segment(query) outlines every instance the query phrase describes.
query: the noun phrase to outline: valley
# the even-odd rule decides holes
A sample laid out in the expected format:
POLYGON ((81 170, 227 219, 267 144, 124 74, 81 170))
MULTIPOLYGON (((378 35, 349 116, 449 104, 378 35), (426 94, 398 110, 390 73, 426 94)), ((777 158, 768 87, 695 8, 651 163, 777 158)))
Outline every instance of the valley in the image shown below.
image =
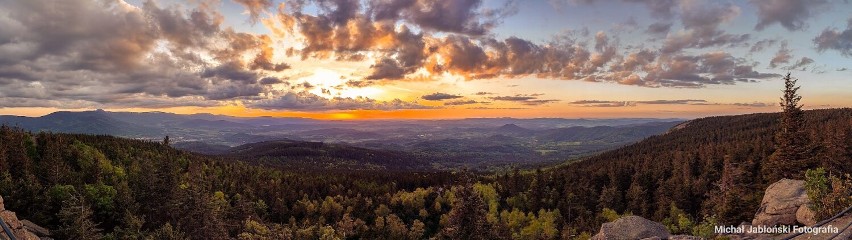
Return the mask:
MULTIPOLYGON (((389 120, 343 121, 266 117, 248 118, 206 114, 185 115, 157 112, 113 112, 97 110, 82 112, 58 112, 39 117, 0 116, 0 123, 36 132, 41 131, 111 135, 145 140, 160 141, 167 135, 174 147, 202 154, 213 155, 227 155, 231 151, 251 144, 281 142, 325 143, 345 149, 365 149, 419 159, 429 164, 403 166, 409 163, 393 162, 371 166, 367 168, 448 170, 466 168, 482 171, 506 171, 514 167, 531 168, 558 163, 632 143, 653 135, 664 133, 670 128, 684 121, 680 119, 627 118, 621 119, 569 119, 549 118, 527 119, 503 118, 462 119, 454 120, 389 120)), ((315 152, 309 155, 317 157, 323 154, 315 152)), ((268 157, 277 157, 271 152, 268 157)))

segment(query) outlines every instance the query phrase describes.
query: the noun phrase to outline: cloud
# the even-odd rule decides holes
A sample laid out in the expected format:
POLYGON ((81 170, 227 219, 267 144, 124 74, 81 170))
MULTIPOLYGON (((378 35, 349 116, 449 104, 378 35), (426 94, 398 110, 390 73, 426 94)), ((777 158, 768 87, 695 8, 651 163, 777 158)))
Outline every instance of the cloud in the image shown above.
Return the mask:
POLYGON ((750 53, 761 52, 765 49, 773 46, 780 41, 776 39, 764 39, 759 41, 758 41, 754 44, 752 46, 749 51, 750 53))
POLYGON ((430 94, 422 96, 421 95, 421 99, 432 101, 440 101, 444 100, 462 98, 462 96, 444 93, 441 93, 438 92, 430 94))
POLYGON ((455 100, 457 101, 452 101, 444 102, 444 106, 448 106, 467 105, 481 103, 488 103, 486 102, 480 102, 473 100, 455 100))
POLYGON ((133 6, 121 1, 96 1, 72 0, 59 2, 36 0, 32 1, 0 1, 0 26, 13 26, 0 28, 0 96, 19 105, 66 107, 73 102, 75 106, 144 107, 144 103, 152 107, 185 105, 200 106, 218 106, 232 100, 252 100, 272 89, 258 84, 260 71, 279 71, 287 68, 286 63, 272 63, 272 42, 267 36, 235 32, 233 29, 220 27, 224 17, 206 2, 198 2, 196 6, 187 8, 182 5, 160 6, 153 1, 145 1, 139 6, 133 6), (11 97, 28 89, 38 90, 39 94, 17 97, 11 97), (30 83, 39 79, 38 88, 30 83))
POLYGON ((730 4, 720 5, 712 5, 697 1, 695 2, 685 2, 680 5, 681 12, 680 17, 681 23, 685 30, 676 34, 671 34, 665 39, 661 52, 668 54, 676 53, 686 48, 701 48, 721 46, 732 46, 743 43, 750 38, 750 34, 731 34, 719 29, 721 25, 729 23, 740 15, 741 9, 735 5, 730 4))
POLYGON ((782 64, 790 63, 789 62, 792 57, 791 52, 791 51, 787 46, 787 42, 783 42, 780 47, 778 51, 772 59, 771 59, 769 64, 770 68, 775 68, 782 64))
MULTIPOLYGON (((363 56, 368 52, 377 57, 364 78, 372 84, 391 80, 408 79, 417 71, 425 71, 428 76, 455 75, 469 80, 501 77, 508 78, 531 76, 543 78, 608 82, 650 87, 702 87, 708 84, 732 84, 739 80, 756 80, 747 78, 765 76, 748 67, 748 61, 736 59, 735 64, 728 66, 728 72, 708 72, 706 68, 696 68, 689 74, 666 74, 683 67, 685 59, 698 60, 703 56, 692 56, 681 53, 684 49, 743 45, 751 36, 747 34, 730 34, 720 30, 720 26, 739 16, 740 8, 730 4, 715 5, 691 2, 654 5, 655 1, 644 1, 662 13, 679 9, 684 30, 667 37, 661 50, 645 49, 638 52, 621 52, 618 37, 601 30, 587 40, 575 38, 589 35, 576 32, 555 36, 550 42, 536 43, 518 37, 498 38, 488 34, 479 35, 482 24, 462 24, 466 22, 484 23, 489 15, 479 1, 460 1, 405 0, 401 1, 372 1, 362 6, 356 1, 324 1, 319 4, 320 10, 313 15, 300 12, 286 13, 280 10, 276 19, 291 30, 301 34, 305 41, 304 47, 296 50, 303 58, 336 59, 348 59, 352 56, 363 56), (446 18, 480 19, 475 21, 455 21, 454 27, 430 20, 434 9, 444 9, 450 5, 458 7, 443 13, 452 16, 446 18), (747 76, 733 73, 743 73, 748 70, 747 76)), ((673 23, 659 23, 655 30, 662 36, 673 23)), ((508 1, 497 12, 509 13, 514 3, 508 1)))
POLYGON ((811 64, 814 63, 814 60, 810 58, 806 57, 802 57, 802 58, 792 65, 784 67, 783 69, 788 70, 793 70, 800 69, 804 71, 806 66, 811 64))
POLYGON ((652 24, 648 26, 645 32, 651 35, 658 36, 665 36, 670 30, 673 24, 672 23, 658 22, 652 24))
POLYGON ((736 58, 725 52, 710 52, 699 55, 678 55, 661 57, 650 63, 652 54, 639 54, 641 51, 634 56, 617 63, 618 67, 614 67, 609 74, 601 75, 599 81, 613 81, 621 84, 651 87, 686 87, 691 88, 702 87, 706 85, 727 84, 750 81, 754 79, 763 79, 781 76, 777 74, 761 73, 753 70, 753 66, 741 59, 736 58), (644 74, 636 73, 640 69, 644 74))
POLYGON ((265 77, 259 80, 258 79, 258 83, 264 85, 280 84, 287 83, 282 80, 282 79, 275 77, 265 77))
POLYGON ((355 88, 361 88, 369 86, 376 84, 374 81, 358 80, 350 80, 346 82, 346 84, 347 86, 355 88))
POLYGON ((765 107, 774 106, 774 104, 758 102, 753 102, 751 103, 732 103, 731 105, 737 106, 750 107, 765 107))
POLYGON ((689 104, 700 103, 704 103, 708 102, 706 100, 690 99, 684 99, 680 100, 659 100, 643 101, 639 101, 636 103, 645 104, 689 104))
POLYGON ((378 79, 399 79, 403 78, 406 71, 400 65, 396 60, 388 58, 381 58, 378 62, 371 66, 372 73, 365 78, 368 79, 374 80, 378 79))
POLYGON ((519 103, 525 105, 541 105, 560 101, 561 100, 549 99, 541 99, 537 98, 543 94, 518 94, 511 96, 500 96, 490 97, 488 98, 497 101, 506 101, 519 103))
POLYGON ((416 25, 421 28, 430 31, 447 32, 474 35, 483 35, 498 24, 505 17, 517 13, 517 7, 513 1, 507 1, 498 9, 483 9, 481 0, 402 0, 400 1, 371 1, 367 11, 374 20, 401 20, 416 25))
POLYGON ((421 105, 415 102, 408 102, 397 99, 386 101, 380 101, 364 97, 348 98, 350 97, 336 97, 328 99, 309 92, 288 92, 284 94, 273 98, 247 102, 248 107, 272 110, 288 110, 311 111, 344 110, 388 110, 411 109, 429 109, 430 107, 421 105))
POLYGON ((674 14, 673 8, 677 5, 674 0, 623 0, 626 2, 633 2, 642 3, 646 5, 650 12, 652 17, 666 19, 671 18, 674 14))
POLYGON ((232 0, 235 2, 244 6, 249 14, 249 21, 253 24, 259 20, 260 16, 266 9, 270 8, 273 4, 272 0, 232 0))
POLYGON ((816 49, 821 52, 828 50, 834 50, 840 52, 844 56, 848 57, 852 57, 852 17, 848 21, 846 30, 840 30, 827 28, 820 33, 813 41, 816 45, 816 49))
POLYGON ((679 99, 677 100, 658 100, 636 101, 617 101, 595 100, 581 100, 570 102, 570 104, 579 105, 586 107, 631 107, 643 104, 654 105, 703 105, 707 103, 707 100, 691 99, 679 99))
POLYGON ((758 22, 755 27, 756 30, 762 30, 775 23, 778 23, 785 28, 791 31, 803 29, 806 25, 805 21, 815 13, 815 10, 829 3, 824 0, 750 0, 751 3, 757 7, 758 13, 758 22))
POLYGON ((474 93, 474 95, 491 95, 495 93, 489 92, 482 91, 474 93))

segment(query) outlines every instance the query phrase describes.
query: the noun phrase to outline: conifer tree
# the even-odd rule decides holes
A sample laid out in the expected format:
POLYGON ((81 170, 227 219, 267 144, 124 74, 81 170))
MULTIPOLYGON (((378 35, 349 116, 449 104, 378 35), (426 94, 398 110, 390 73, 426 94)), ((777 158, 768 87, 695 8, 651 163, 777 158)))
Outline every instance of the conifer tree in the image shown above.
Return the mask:
POLYGON ((768 160, 762 167, 764 179, 769 182, 773 182, 783 178, 797 178, 801 177, 801 173, 808 168, 807 144, 808 140, 806 134, 803 130, 804 126, 804 119, 803 112, 799 103, 802 97, 797 93, 800 87, 796 85, 797 79, 792 78, 789 72, 783 79, 785 82, 784 94, 781 98, 780 106, 782 107, 783 111, 781 115, 780 126, 776 131, 775 142, 775 150, 768 160))
POLYGON ((65 200, 62 208, 58 214, 62 225, 59 233, 61 238, 85 240, 102 238, 101 231, 92 219, 93 212, 91 209, 81 196, 74 194, 72 194, 69 199, 65 200))
POLYGON ((448 222, 442 231, 442 235, 450 239, 495 239, 495 235, 493 230, 487 220, 487 207, 485 203, 475 191, 472 184, 469 176, 462 177, 462 184, 456 189, 451 211, 447 214, 449 215, 448 222))

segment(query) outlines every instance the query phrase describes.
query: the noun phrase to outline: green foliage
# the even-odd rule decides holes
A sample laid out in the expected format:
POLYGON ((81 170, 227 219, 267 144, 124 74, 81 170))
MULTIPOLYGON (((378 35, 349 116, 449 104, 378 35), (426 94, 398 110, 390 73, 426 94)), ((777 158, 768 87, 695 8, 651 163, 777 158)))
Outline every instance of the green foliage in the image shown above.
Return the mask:
POLYGON ((719 224, 714 216, 709 216, 711 217, 707 217, 698 224, 694 226, 691 232, 692 235, 706 239, 712 239, 713 236, 715 236, 715 227, 719 224))
POLYGON ((622 217, 623 215, 618 214, 616 211, 608 208, 603 208, 605 209, 602 209, 601 215, 607 222, 611 222, 616 220, 622 217))
POLYGON ((694 224, 690 218, 684 211, 671 203, 668 217, 665 218, 662 223, 666 226, 670 233, 675 234, 691 234, 693 230, 694 224))
POLYGON ((844 179, 826 173, 825 169, 821 168, 806 170, 805 177, 805 189, 811 202, 810 208, 816 213, 816 219, 819 220, 825 219, 852 205, 852 179, 847 174, 844 179))
MULTIPOLYGON (((774 150, 771 135, 778 127, 778 114, 754 114, 745 116, 703 118, 690 121, 686 127, 574 163, 545 170, 517 173, 472 175, 462 184, 456 183, 461 174, 441 172, 351 171, 342 170, 312 171, 273 168, 185 153, 155 142, 101 136, 43 133, 37 135, 0 126, 0 193, 6 200, 6 207, 50 229, 57 229, 57 238, 86 237, 121 237, 157 239, 208 239, 250 237, 285 239, 345 238, 350 239, 417 239, 465 236, 492 239, 588 238, 600 228, 600 224, 633 212, 655 221, 665 221, 672 232, 707 236, 707 228, 714 224, 737 224, 756 210, 759 192, 768 184, 761 176, 761 166, 774 150), (700 221, 690 216, 712 216, 720 209, 727 213, 700 221), (705 196, 714 195, 717 190, 724 197, 710 201, 705 196), (608 208, 603 213, 594 210, 608 208), (744 205, 730 205, 738 201, 744 205)), ((852 109, 805 111, 805 131, 819 133, 834 129, 841 133, 852 128, 852 109)), ((849 178, 826 176, 820 189, 825 210, 849 205, 849 178)), ((831 154, 840 164, 825 171, 842 174, 852 158, 845 148, 831 147, 831 154)), ((841 138, 810 134, 811 142, 844 146, 841 138)), ((825 148, 816 147, 813 154, 827 154, 825 148)))
POLYGON ((184 240, 188 239, 185 234, 181 231, 173 227, 170 223, 166 223, 161 227, 155 230, 150 236, 146 237, 147 240, 184 240))
POLYGON ((81 198, 75 194, 72 194, 70 198, 64 201, 62 208, 58 214, 61 224, 60 230, 58 232, 58 237, 68 239, 78 239, 82 240, 99 239, 103 237, 101 233, 102 229, 98 228, 97 224, 92 219, 92 211, 86 202, 81 198))
POLYGON ((498 221, 499 197, 497 193, 495 188, 490 184, 475 183, 473 186, 474 189, 480 196, 487 205, 488 209, 488 213, 486 218, 489 223, 493 224, 498 221))
POLYGON ((820 215, 819 213, 825 208, 822 201, 829 192, 830 188, 828 179, 827 174, 824 168, 808 169, 805 174, 805 189, 808 197, 811 201, 812 205, 809 207, 820 215))

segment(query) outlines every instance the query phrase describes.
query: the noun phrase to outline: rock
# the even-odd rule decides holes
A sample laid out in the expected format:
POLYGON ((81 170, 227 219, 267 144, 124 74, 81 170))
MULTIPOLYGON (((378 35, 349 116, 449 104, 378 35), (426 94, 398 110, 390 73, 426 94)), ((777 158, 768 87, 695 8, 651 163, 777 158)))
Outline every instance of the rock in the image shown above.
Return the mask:
POLYGON ((23 228, 39 236, 49 236, 51 235, 49 230, 34 223, 28 220, 21 220, 21 222, 23 226, 23 228))
POLYGON ((755 226, 763 225, 767 226, 784 225, 795 225, 797 221, 796 213, 802 205, 809 204, 810 202, 804 189, 804 181, 800 180, 783 179, 772 184, 768 187, 762 200, 761 205, 751 224, 755 226))
POLYGON ((613 222, 604 223, 601 227, 600 231, 591 239, 598 240, 621 240, 646 239, 668 239, 671 235, 662 224, 648 220, 638 216, 626 216, 628 217, 623 217, 613 222))
POLYGON ((673 235, 668 238, 668 240, 703 240, 703 238, 695 236, 685 235, 673 235))
MULTIPOLYGON (((40 238, 36 235, 28 230, 26 224, 30 221, 23 220, 19 220, 14 212, 6 210, 4 208, 2 197, 0 197, 0 217, 3 222, 9 227, 13 234, 17 239, 24 240, 39 240, 40 238)), ((6 232, 0 227, 0 239, 6 239, 6 232)), ((30 223, 33 226, 37 226, 37 225, 30 223)), ((45 228, 44 230, 49 234, 45 228)), ((42 229, 44 228, 38 227, 42 229)))
POLYGON ((798 210, 796 212, 796 218, 797 222, 807 226, 812 226, 816 224, 817 222, 816 217, 816 213, 810 208, 811 204, 805 204, 800 206, 798 210))

